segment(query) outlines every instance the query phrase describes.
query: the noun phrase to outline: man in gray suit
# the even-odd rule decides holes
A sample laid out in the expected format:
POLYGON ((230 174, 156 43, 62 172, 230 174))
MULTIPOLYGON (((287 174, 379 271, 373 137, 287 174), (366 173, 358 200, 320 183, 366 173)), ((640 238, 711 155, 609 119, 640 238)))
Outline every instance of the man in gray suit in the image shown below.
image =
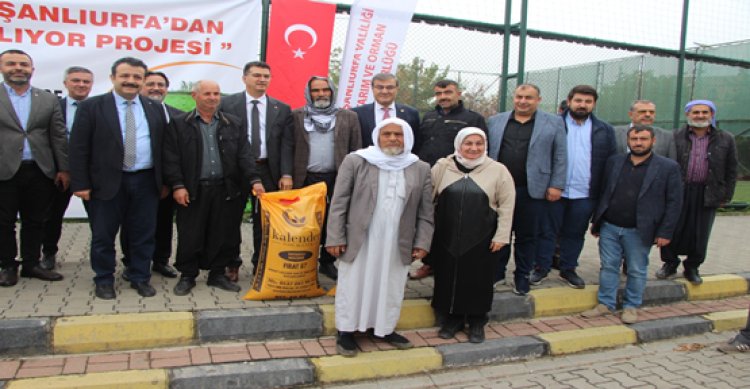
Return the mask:
POLYGON ((0 116, 0 269, 0 286, 7 287, 14 286, 18 281, 16 256, 18 252, 15 232, 16 214, 21 213, 21 251, 22 265, 21 276, 56 282, 64 277, 58 273, 42 268, 39 264, 45 216, 57 185, 63 190, 67 190, 69 182, 66 128, 58 99, 50 93, 31 86, 30 81, 34 70, 32 58, 23 51, 12 49, 0 53, 0 70, 3 76, 3 82, 0 88, 0 105, 2 112, 0 116))
POLYGON ((672 132, 658 127, 653 126, 655 120, 656 110, 655 104, 651 101, 647 100, 635 100, 631 105, 628 114, 631 120, 630 125, 614 126, 615 134, 616 148, 618 153, 627 153, 630 151, 627 145, 627 134, 629 129, 635 125, 641 125, 653 128, 655 137, 655 143, 652 151, 657 154, 675 160, 677 157, 673 134, 672 132))
MULTIPOLYGON (((244 66, 242 79, 246 87, 244 91, 228 96, 221 101, 220 110, 236 116, 241 120, 242 128, 250 143, 254 154, 256 168, 261 180, 252 194, 248 184, 244 184, 242 197, 247 199, 249 193, 253 200, 261 193, 292 189, 292 170, 294 143, 291 110, 288 105, 266 94, 271 80, 271 68, 266 62, 252 61, 244 66), (259 139, 253 141, 254 132, 259 139)), ((260 201, 253 201, 253 239, 254 251, 252 258, 253 272, 256 271, 261 245, 261 224, 260 201)), ((239 279, 238 271, 242 262, 239 254, 240 236, 235 236, 237 254, 227 266, 226 276, 235 283, 239 279)), ((236 216, 241 217, 246 201, 243 201, 236 216)))
MULTIPOLYGON (((514 252, 516 267, 514 274, 514 294, 525 295, 529 290, 529 277, 536 252, 536 240, 539 221, 545 210, 545 203, 558 201, 566 182, 567 160, 567 148, 564 124, 561 117, 536 110, 541 99, 539 88, 532 84, 522 84, 515 89, 513 100, 515 110, 491 116, 489 120, 488 152, 490 157, 504 164, 510 171, 516 187, 516 199, 513 222, 513 230, 515 235, 514 252)), ((506 266, 510 256, 510 248, 508 244, 501 251, 501 262, 496 278, 497 282, 504 282, 506 266)))

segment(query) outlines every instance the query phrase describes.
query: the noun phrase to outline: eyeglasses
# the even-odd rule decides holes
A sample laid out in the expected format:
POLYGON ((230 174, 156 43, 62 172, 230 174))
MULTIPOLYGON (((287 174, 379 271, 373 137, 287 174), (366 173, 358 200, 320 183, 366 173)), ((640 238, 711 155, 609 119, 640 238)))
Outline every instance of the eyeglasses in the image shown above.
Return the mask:
POLYGON ((373 89, 378 90, 386 90, 391 91, 396 89, 398 87, 394 85, 375 85, 373 88, 373 89))

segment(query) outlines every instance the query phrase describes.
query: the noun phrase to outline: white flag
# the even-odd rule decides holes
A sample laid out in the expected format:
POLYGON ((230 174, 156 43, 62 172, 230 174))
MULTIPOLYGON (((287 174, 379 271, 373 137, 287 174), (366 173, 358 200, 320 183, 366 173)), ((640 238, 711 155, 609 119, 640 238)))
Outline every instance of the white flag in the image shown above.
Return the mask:
POLYGON ((416 6, 416 0, 357 0, 351 7, 349 26, 344 51, 337 96, 337 106, 347 109, 368 103, 372 101, 371 86, 371 78, 378 73, 391 73, 396 74, 402 46, 412 17, 416 6))

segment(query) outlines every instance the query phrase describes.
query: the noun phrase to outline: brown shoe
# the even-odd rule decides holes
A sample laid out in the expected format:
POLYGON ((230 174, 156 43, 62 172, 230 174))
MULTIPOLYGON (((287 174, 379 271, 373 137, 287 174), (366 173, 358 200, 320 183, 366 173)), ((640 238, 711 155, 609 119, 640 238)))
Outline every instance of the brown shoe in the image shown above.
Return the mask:
POLYGON ((609 314, 613 313, 612 312, 606 305, 602 304, 598 304, 597 306, 589 310, 585 311, 581 314, 582 317, 587 318, 591 318, 603 316, 609 314))
POLYGON ((5 287, 10 287, 16 285, 18 281, 18 277, 17 270, 13 268, 9 268, 0 270, 0 286, 5 287))
POLYGON ((229 281, 234 283, 238 282, 239 278, 239 267, 229 266, 231 267, 226 267, 225 274, 229 281))
POLYGON ((430 265, 425 264, 413 272, 409 274, 409 278, 416 280, 419 279, 425 278, 433 274, 433 272, 430 265))
POLYGON ((637 322, 637 312, 636 308, 624 308, 624 309, 621 315, 621 321, 626 324, 633 324, 637 322))

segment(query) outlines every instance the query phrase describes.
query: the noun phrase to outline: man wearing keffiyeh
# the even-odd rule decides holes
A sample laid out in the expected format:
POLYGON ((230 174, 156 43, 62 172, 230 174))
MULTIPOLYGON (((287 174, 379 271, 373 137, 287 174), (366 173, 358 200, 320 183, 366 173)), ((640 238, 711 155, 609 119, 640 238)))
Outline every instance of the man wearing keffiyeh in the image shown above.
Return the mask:
MULTIPOLYGON (((351 111, 339 109, 335 104, 335 89, 332 81, 328 77, 314 76, 308 81, 305 91, 306 105, 293 111, 295 153, 294 154, 293 187, 298 188, 320 182, 326 182, 329 200, 333 192, 338 169, 346 155, 361 148, 361 134, 357 114, 351 111)), ((322 249, 319 260, 321 273, 335 280, 337 276, 337 269, 334 264, 335 258, 322 249)), ((321 242, 325 241, 326 226, 324 222, 321 237, 321 242)))
POLYGON ((694 100, 685 105, 686 126, 675 131, 674 136, 677 153, 677 161, 681 168, 684 185, 684 198, 681 214, 670 245, 661 248, 661 258, 664 263, 662 267, 656 274, 657 278, 664 279, 674 275, 680 263, 679 255, 686 255, 683 265, 685 278, 694 285, 703 283, 697 268, 705 261, 708 242, 717 208, 731 201, 735 188, 738 164, 736 147, 733 135, 716 127, 717 108, 714 103, 708 100, 694 100))

